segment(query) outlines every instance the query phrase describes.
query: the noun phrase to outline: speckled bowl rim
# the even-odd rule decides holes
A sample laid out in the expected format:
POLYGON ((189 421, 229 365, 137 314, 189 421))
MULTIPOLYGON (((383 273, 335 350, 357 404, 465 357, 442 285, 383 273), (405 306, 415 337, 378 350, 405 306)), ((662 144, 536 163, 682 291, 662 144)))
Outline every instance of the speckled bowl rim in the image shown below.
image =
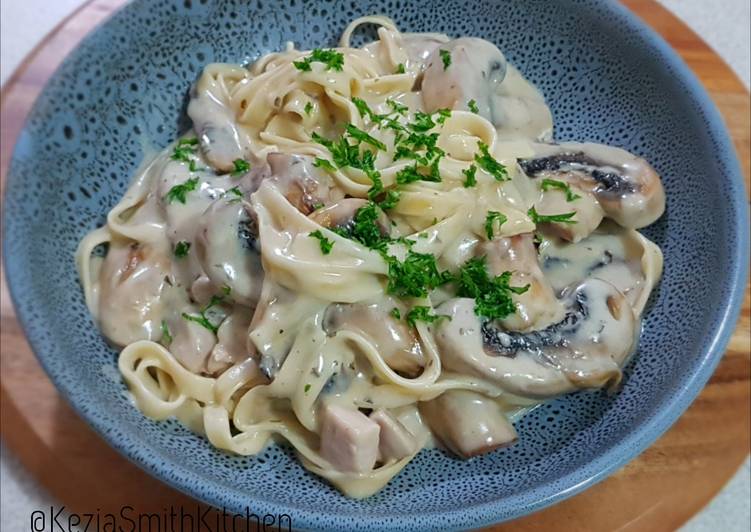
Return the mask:
MULTIPOLYGON (((609 2, 602 6, 630 31, 634 32, 685 85, 697 106, 706 116, 710 136, 716 141, 719 159, 725 163, 730 177, 731 203, 728 208, 732 210, 736 220, 735 229, 740 244, 729 257, 731 296, 722 310, 722 317, 711 341, 710 347, 676 394, 672 396, 654 413, 615 446, 577 470, 558 479, 556 484, 562 487, 553 491, 546 485, 528 489, 515 495, 454 510, 406 515, 357 515, 363 525, 385 529, 394 528, 418 530, 424 528, 427 516, 440 516, 444 529, 463 529, 483 526, 520 517, 571 497, 601 481, 641 453, 674 423, 700 392, 719 362, 732 334, 740 312, 749 265, 749 214, 742 171, 733 145, 717 108, 695 75, 664 39, 622 4, 609 2), (389 517, 389 525, 383 522, 383 517, 389 517)), ((77 412, 119 453, 157 478, 191 496, 217 506, 241 508, 250 505, 255 513, 289 514, 296 529, 316 528, 330 523, 331 516, 324 510, 286 507, 253 500, 251 495, 242 496, 216 481, 208 481, 200 475, 178 463, 165 461, 149 449, 141 448, 141 459, 137 461, 126 451, 132 444, 122 432, 116 441, 112 436, 116 422, 98 418, 93 410, 84 414, 76 401, 75 386, 59 378, 46 362, 39 340, 33 335, 26 335, 37 358, 56 387, 77 412), (209 492, 225 494, 218 497, 206 497, 209 492), (211 483, 214 489, 207 491, 202 487, 211 483)), ((14 291, 13 274, 14 268, 8 264, 8 246, 3 223, 3 256, 10 295, 15 306, 20 295, 14 291)), ((18 310, 18 318, 24 330, 30 317, 22 310, 18 310)), ((82 42, 88 41, 94 32, 120 12, 121 8, 85 37, 82 42)), ((12 168, 17 155, 14 150, 8 174, 8 182, 13 178, 12 168)), ((80 48, 81 42, 68 56, 70 57, 80 48)), ((27 129, 25 124, 19 136, 27 129)), ((347 525, 343 520, 339 528, 347 525)), ((58 69, 67 63, 67 58, 58 69)))

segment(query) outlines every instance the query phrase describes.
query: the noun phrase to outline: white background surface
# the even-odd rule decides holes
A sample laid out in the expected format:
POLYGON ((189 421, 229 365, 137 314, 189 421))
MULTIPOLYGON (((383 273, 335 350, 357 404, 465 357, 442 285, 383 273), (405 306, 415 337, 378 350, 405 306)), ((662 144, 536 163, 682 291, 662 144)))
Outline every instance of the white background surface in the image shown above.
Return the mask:
MULTIPOLYGON (((751 79, 749 28, 751 21, 749 0, 659 0, 681 18, 719 53, 748 87, 751 79)), ((82 4, 83 0, 0 0, 0 83, 4 83, 29 51, 64 17, 82 4)), ((29 517, 32 510, 56 503, 37 484, 8 450, 0 445, 0 530, 11 532, 29 530, 29 517)), ((683 528, 683 532, 748 532, 751 528, 751 470, 748 459, 743 467, 715 500, 683 528)))

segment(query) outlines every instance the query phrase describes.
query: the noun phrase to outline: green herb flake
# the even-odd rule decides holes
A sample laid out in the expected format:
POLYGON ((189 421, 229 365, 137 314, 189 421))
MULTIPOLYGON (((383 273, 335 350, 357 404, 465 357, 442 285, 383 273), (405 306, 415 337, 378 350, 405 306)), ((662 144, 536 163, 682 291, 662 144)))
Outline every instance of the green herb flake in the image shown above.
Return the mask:
POLYGON ((478 146, 482 154, 475 154, 475 161, 479 167, 487 172, 500 182, 510 180, 506 167, 490 155, 487 144, 478 141, 478 146))
POLYGON ((165 196, 165 198, 169 203, 177 201, 185 205, 187 193, 196 190, 198 186, 198 178, 194 177, 189 179, 183 183, 172 187, 165 196))
POLYGON ((479 108, 475 99, 470 99, 467 104, 470 111, 475 114, 479 114, 479 108))
POLYGON ((304 387, 304 393, 308 393, 311 388, 311 384, 307 383, 304 387))
POLYGON ((541 187, 542 191, 547 191, 553 188, 558 189, 564 192, 566 197, 566 202, 571 202, 581 198, 582 197, 574 193, 568 183, 562 181, 551 179, 546 178, 542 180, 541 187))
POLYGON ((535 224, 546 223, 557 223, 576 224, 578 221, 570 219, 576 214, 576 211, 566 213, 550 215, 542 215, 537 212, 533 205, 528 211, 528 216, 535 224))
POLYGON ((179 241, 174 248, 174 255, 178 258, 182 258, 187 256, 191 246, 191 243, 186 241, 179 241))
POLYGON ((239 188, 239 187, 235 186, 225 191, 224 195, 232 195, 238 198, 242 198, 243 194, 239 188))
POLYGON ((398 320, 401 319, 401 314, 399 309, 395 307, 390 311, 390 315, 394 318, 398 320))
POLYGON ((451 117, 451 110, 446 108, 442 108, 444 109, 439 109, 436 113, 438 114, 438 118, 434 121, 439 125, 443 125, 447 119, 451 117))
POLYGON ((397 74, 404 74, 406 71, 405 66, 403 63, 399 63, 401 64, 398 64, 396 71, 397 74))
POLYGON ((400 199, 400 192, 392 189, 387 191, 384 199, 379 202, 380 209, 387 210, 394 208, 398 203, 400 199))
POLYGON ((430 114, 424 113, 419 111, 414 114, 414 122, 408 125, 413 131, 420 132, 425 132, 435 127, 435 123, 432 118, 430 114))
POLYGON ((378 140, 373 137, 366 132, 358 128, 352 124, 347 124, 346 128, 346 132, 353 138, 361 142, 363 142, 381 150, 386 150, 385 144, 378 140))
POLYGON ((422 321, 428 323, 432 323, 442 319, 451 319, 451 317, 447 315, 437 315, 431 314, 431 308, 427 306, 415 306, 407 313, 406 320, 410 326, 415 327, 417 321, 422 321))
POLYGON ((174 149, 171 159, 190 163, 195 152, 195 147, 198 143, 198 138, 186 138, 178 140, 177 144, 174 149))
POLYGON ((387 99, 386 102, 393 111, 393 112, 398 114, 403 115, 408 112, 408 107, 392 99, 387 99))
POLYGON ((306 115, 310 116, 313 110, 313 105, 309 100, 304 107, 304 111, 306 115))
POLYGON ((444 71, 448 69, 448 68, 451 64, 451 52, 447 50, 440 49, 439 52, 441 58, 443 63, 444 71))
POLYGON ((299 61, 292 62, 299 71, 311 71, 311 62, 318 62, 324 64, 326 70, 343 71, 343 66, 344 58, 343 54, 334 50, 329 50, 315 49, 311 51, 310 55, 299 61))
POLYGON ((357 97, 353 97, 352 100, 360 115, 364 119, 369 119, 374 122, 380 122, 383 118, 383 116, 379 115, 373 111, 363 99, 357 97))
POLYGON ((325 169, 331 171, 336 171, 336 167, 334 166, 332 162, 322 158, 316 158, 314 161, 313 166, 325 169))
POLYGON ((211 323, 206 316, 202 314, 197 316, 195 315, 191 315, 186 313, 182 313, 182 317, 185 319, 196 323, 207 329, 216 335, 219 327, 211 323))
POLYGON ((475 314, 490 319, 502 319, 516 311, 516 306, 510 294, 523 294, 529 289, 529 285, 522 287, 513 287, 509 285, 512 273, 507 271, 500 275, 492 278, 488 276, 485 257, 475 257, 466 262, 460 270, 456 278, 458 290, 456 294, 460 297, 469 297, 475 299, 475 314))
POLYGON ((462 170, 462 172, 466 178, 463 184, 464 188, 476 187, 477 183, 476 174, 477 168, 473 163, 469 168, 462 170))
POLYGON ((161 321, 162 342, 165 346, 169 346, 172 342, 173 338, 169 330, 166 320, 161 321))
POLYGON ((248 172, 250 169, 250 164, 246 161, 242 159, 235 159, 233 162, 234 168, 230 175, 234 176, 238 176, 248 172))
POLYGON ((499 212, 495 211, 488 211, 486 218, 485 225, 485 229, 487 236, 488 240, 492 240, 494 235, 494 224, 498 223, 497 224, 499 229, 507 221, 507 217, 503 214, 499 212))
POLYGON ((431 173, 427 175, 419 172, 417 164, 406 167, 396 173, 396 183, 400 185, 412 183, 420 180, 434 182, 441 182, 441 178, 438 172, 437 161, 437 158, 432 165, 431 163, 431 173))
POLYGON ((319 240, 320 247, 322 254, 327 255, 331 252, 334 242, 326 238, 320 230, 317 230, 310 233, 309 234, 310 237, 315 238, 319 240))
POLYGON ((362 244, 369 248, 384 252, 388 243, 392 241, 388 235, 383 234, 379 222, 380 210, 376 204, 372 201, 357 210, 353 218, 353 222, 345 227, 332 228, 332 231, 346 238, 353 240, 362 244))
POLYGON ((452 275, 447 271, 439 272, 435 258, 432 254, 418 253, 409 250, 404 261, 400 261, 394 257, 384 257, 388 264, 388 278, 387 293, 402 297, 425 297, 431 290, 452 280, 452 275))

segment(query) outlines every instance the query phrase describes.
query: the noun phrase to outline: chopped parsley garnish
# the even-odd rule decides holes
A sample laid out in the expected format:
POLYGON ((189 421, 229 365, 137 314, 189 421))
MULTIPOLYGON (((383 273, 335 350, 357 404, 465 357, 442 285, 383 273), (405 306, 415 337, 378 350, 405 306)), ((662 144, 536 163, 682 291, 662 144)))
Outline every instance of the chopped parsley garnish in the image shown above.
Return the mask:
POLYGON ((242 159, 235 159, 233 162, 234 168, 230 175, 237 176, 245 173, 250 170, 250 164, 246 161, 242 159))
POLYGON ((573 192, 570 187, 569 184, 563 181, 546 178, 542 180, 541 187, 542 191, 547 191, 554 188, 561 190, 565 193, 566 199, 567 202, 571 202, 582 197, 573 192))
POLYGON ((437 315, 431 314, 431 308, 427 306, 415 306, 407 313, 406 320, 410 326, 415 327, 417 321, 422 321, 428 323, 432 323, 441 319, 451 319, 451 317, 447 315, 437 315))
POLYGON ((174 248, 174 255, 179 258, 183 258, 183 257, 187 256, 191 246, 191 243, 186 241, 179 241, 174 248))
POLYGON ((453 276, 447 271, 439 272, 437 266, 435 257, 431 254, 417 253, 409 250, 403 262, 392 256, 384 257, 388 264, 388 278, 387 293, 403 297, 425 297, 429 291, 452 280, 453 276))
POLYGON ((491 156, 488 150, 488 146, 482 142, 478 142, 478 146, 482 154, 475 154, 475 161, 479 167, 489 173, 498 181, 505 181, 510 179, 506 167, 491 156))
POLYGON ((304 107, 304 111, 309 117, 313 109, 313 105, 309 100, 304 107))
POLYGON ((394 113, 403 115, 408 112, 408 107, 392 99, 387 99, 386 102, 392 109, 394 113))
POLYGON ((326 169, 332 171, 336 171, 336 167, 329 161, 325 159, 317 157, 314 161, 313 166, 326 169))
POLYGON ((375 188, 380 180, 380 174, 375 168, 374 163, 375 159, 374 155, 371 151, 365 150, 361 155, 360 150, 361 141, 358 138, 356 144, 350 144, 347 134, 343 135, 336 141, 329 140, 314 132, 312 135, 313 140, 321 144, 327 148, 332 155, 333 163, 339 168, 351 167, 361 170, 373 181, 375 188))
POLYGON ((342 71, 343 67, 344 58, 343 54, 334 50, 330 50, 314 49, 309 56, 299 61, 292 62, 298 70, 305 71, 311 71, 311 63, 316 62, 323 63, 326 70, 342 71))
POLYGON ((304 387, 304 393, 308 393, 308 392, 311 388, 311 384, 307 383, 304 387))
POLYGON ((380 122, 382 116, 374 112, 363 99, 357 97, 353 97, 352 100, 353 103, 356 107, 359 113, 363 119, 369 118, 374 122, 380 122))
POLYGON ((221 303, 226 295, 229 295, 231 289, 226 285, 222 287, 223 295, 213 295, 211 298, 209 303, 202 309, 200 311, 199 315, 191 315, 186 313, 182 313, 182 317, 187 320, 197 323, 215 334, 217 333, 219 327, 211 322, 206 315, 206 312, 213 307, 221 303))
POLYGON ((406 72, 405 67, 406 66, 402 63, 400 63, 397 67, 396 73, 399 74, 403 74, 406 72))
POLYGON ((367 204, 357 210, 352 223, 344 227, 334 228, 332 230, 341 236, 354 240, 364 245, 369 248, 385 252, 386 246, 391 240, 390 237, 382 233, 378 222, 379 214, 379 209, 376 204, 371 201, 367 204))
POLYGON ((237 198, 241 198, 244 196, 239 188, 240 187, 235 186, 225 191, 225 195, 229 194, 232 195, 236 196, 237 198))
POLYGON ((388 190, 386 193, 385 198, 379 202, 380 209, 387 210, 394 208, 398 203, 400 199, 400 192, 396 190, 388 190))
POLYGON ((511 297, 512 294, 523 294, 529 289, 529 285, 522 287, 513 287, 509 285, 512 273, 507 271, 500 275, 492 278, 488 276, 485 257, 475 257, 466 262, 460 270, 456 280, 458 287, 457 296, 475 298, 475 314, 490 319, 501 319, 515 312, 516 306, 511 297))
POLYGON ((431 165, 431 173, 427 175, 419 172, 417 164, 406 167, 396 173, 396 183, 399 185, 407 184, 421 180, 433 182, 440 182, 441 180, 440 174, 437 171, 437 164, 438 160, 436 158, 435 162, 435 166, 431 165))
POLYGON ((169 346, 172 342, 173 338, 169 330, 166 320, 161 321, 162 342, 165 346, 169 346))
POLYGON ((315 211, 320 209, 324 207, 326 205, 322 202, 318 202, 312 205, 312 209, 315 211))
POLYGON ((430 114, 424 113, 419 111, 414 114, 415 121, 408 126, 413 130, 417 132, 425 132, 435 127, 435 123, 432 118, 430 114))
POLYGON ((394 318, 398 320, 401 319, 401 314, 399 309, 395 307, 390 311, 390 315, 394 318))
POLYGON ((309 234, 310 237, 315 238, 319 240, 320 247, 322 254, 326 255, 330 253, 333 246, 334 242, 326 238, 320 230, 317 230, 310 233, 309 234))
POLYGON ((179 140, 175 148, 171 157, 174 160, 186 162, 191 162, 191 158, 195 153, 195 147, 198 143, 198 138, 186 138, 179 140))
POLYGON ((380 141, 376 139, 363 130, 361 130, 352 124, 347 124, 346 128, 346 132, 353 138, 361 142, 363 142, 381 150, 386 150, 386 146, 380 141))
POLYGON ((451 53, 447 50, 440 49, 439 52, 441 58, 443 63, 444 68, 444 72, 451 64, 451 53))
POLYGON ((477 185, 477 181, 476 176, 477 167, 473 163, 469 168, 462 170, 462 172, 466 178, 463 184, 464 187, 467 188, 473 187, 477 185))
POLYGON ((530 218, 535 224, 546 223, 559 223, 576 224, 578 221, 570 219, 576 214, 576 211, 566 213, 550 215, 542 215, 537 212, 534 206, 532 206, 527 213, 530 218))
POLYGON ((435 120, 437 124, 442 125, 443 125, 448 118, 450 118, 451 114, 451 110, 446 108, 442 108, 435 112, 439 115, 435 120))
POLYGON ((189 179, 183 183, 172 187, 167 193, 165 197, 168 202, 172 202, 177 201, 183 204, 186 204, 186 197, 187 193, 196 190, 198 186, 198 178, 194 177, 189 179))
POLYGON ((479 108, 476 101, 474 99, 470 99, 467 104, 469 109, 472 113, 479 114, 479 108))
POLYGON ((182 313, 182 317, 187 320, 197 323, 203 327, 216 334, 218 330, 218 326, 211 323, 206 316, 202 314, 197 316, 195 315, 191 315, 186 313, 182 313))
POLYGON ((487 236, 488 240, 492 240, 495 232, 494 229, 494 224, 497 222, 499 228, 507 221, 507 217, 503 214, 499 212, 495 211, 488 211, 486 218, 485 225, 485 229, 487 236))

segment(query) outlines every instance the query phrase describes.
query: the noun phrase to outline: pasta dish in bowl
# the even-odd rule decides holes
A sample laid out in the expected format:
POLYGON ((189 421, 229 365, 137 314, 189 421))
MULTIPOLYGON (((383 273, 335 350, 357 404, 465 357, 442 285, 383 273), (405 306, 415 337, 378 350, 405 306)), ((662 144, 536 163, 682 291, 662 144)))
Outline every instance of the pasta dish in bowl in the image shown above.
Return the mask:
POLYGON ((255 455, 273 440, 291 444, 304 466, 353 498, 367 497, 380 489, 426 446, 438 445, 465 459, 513 444, 517 438, 513 422, 544 401, 579 389, 618 389, 622 367, 637 348, 645 305, 662 272, 662 252, 637 230, 655 222, 665 210, 665 196, 660 178, 647 161, 622 149, 599 144, 553 141, 553 118, 542 94, 488 40, 429 33, 402 33, 384 16, 355 19, 344 31, 339 48, 271 52, 250 65, 209 64, 191 90, 187 111, 194 128, 138 171, 122 200, 107 214, 107 223, 84 237, 75 256, 88 307, 107 339, 122 348, 117 365, 139 409, 154 420, 175 417, 220 449, 242 455, 255 455), (360 24, 377 24, 378 40, 356 49, 349 41, 360 24))

